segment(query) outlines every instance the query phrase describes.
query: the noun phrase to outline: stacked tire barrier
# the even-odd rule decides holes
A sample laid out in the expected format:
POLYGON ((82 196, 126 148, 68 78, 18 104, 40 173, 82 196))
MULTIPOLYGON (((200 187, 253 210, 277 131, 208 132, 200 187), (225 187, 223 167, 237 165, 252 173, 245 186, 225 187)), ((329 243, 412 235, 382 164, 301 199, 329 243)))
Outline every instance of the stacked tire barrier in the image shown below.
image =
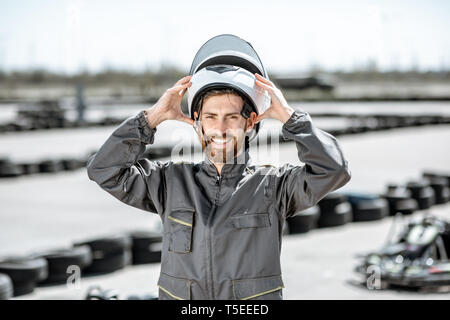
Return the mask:
POLYGON ((304 233, 317 228, 339 227, 350 222, 364 222, 375 221, 399 214, 406 215, 410 215, 417 211, 430 209, 432 206, 444 204, 450 202, 450 174, 426 171, 424 171, 421 178, 402 184, 388 184, 385 192, 381 194, 377 194, 350 192, 333 192, 327 195, 314 206, 298 213, 291 217, 287 218, 283 231, 283 235, 304 233))
POLYGON ((86 245, 90 247, 92 251, 92 263, 84 270, 88 274, 99 274, 113 272, 122 269, 131 263, 131 239, 127 236, 114 236, 110 237, 91 240, 83 242, 75 243, 74 246, 84 246, 86 245))
POLYGON ((71 276, 76 274, 82 277, 90 277, 115 272, 131 265, 139 265, 161 262, 161 250, 162 234, 143 230, 120 235, 115 235, 75 242, 71 248, 66 248, 33 253, 20 257, 7 257, 0 260, 0 301, 14 297, 32 293, 36 287, 66 284, 71 276))
MULTIPOLYGON (((65 128, 69 129, 108 126, 114 126, 119 125, 126 118, 108 117, 95 121, 89 121, 68 120, 65 116, 65 110, 60 107, 58 101, 44 101, 37 105, 24 107, 19 110, 17 117, 14 121, 0 125, 0 133, 43 130, 58 129, 65 128)), ((412 127, 430 125, 450 124, 450 117, 438 114, 434 115, 425 114, 411 115, 377 114, 366 115, 347 113, 311 113, 312 118, 329 117, 349 118, 358 124, 350 127, 344 131, 335 131, 339 134, 352 134, 371 131, 388 130, 396 128, 412 127)))
MULTIPOLYGON (((313 114, 313 117, 345 117, 355 121, 358 125, 354 125, 341 129, 333 129, 326 131, 335 136, 339 136, 406 127, 442 124, 450 124, 450 117, 441 115, 391 115, 387 114, 371 115, 345 114, 329 113, 323 113, 319 114, 313 114)), ((86 122, 80 123, 76 121, 60 121, 64 113, 55 103, 50 101, 43 103, 48 105, 42 110, 41 109, 33 110, 23 110, 19 112, 22 118, 29 119, 39 119, 38 123, 44 119, 49 119, 50 123, 58 123, 58 125, 53 126, 49 124, 38 126, 35 122, 32 126, 26 125, 19 125, 24 121, 13 124, 0 125, 0 132, 31 130, 43 129, 60 128, 62 122, 64 128, 68 128, 102 126, 111 126, 118 125, 126 119, 109 117, 95 122, 86 122)), ((39 173, 50 173, 74 170, 84 167, 86 165, 87 157, 82 158, 54 159, 45 159, 34 162, 24 162, 16 163, 6 158, 0 159, 0 178, 9 178, 39 173)), ((148 151, 143 155, 147 158, 153 160, 171 156, 173 149, 169 146, 163 146, 161 147, 150 147, 148 151)), ((291 142, 291 139, 286 139, 280 134, 277 142, 284 143, 291 142)), ((273 142, 269 139, 268 144, 273 142)))
MULTIPOLYGON (((76 158, 43 159, 32 162, 15 162, 7 158, 0 158, 0 179, 5 178, 12 178, 29 175, 55 173, 66 171, 71 171, 86 167, 87 161, 89 157, 93 152, 91 152, 87 156, 76 158)), ((153 160, 171 156, 172 148, 170 147, 160 146, 162 147, 151 147, 144 153, 143 157, 153 160)))
POLYGON ((43 258, 47 261, 48 269, 48 276, 44 279, 39 284, 43 285, 50 284, 66 283, 72 272, 82 271, 92 263, 92 253, 89 246, 79 246, 74 248, 54 250, 51 251, 34 254, 34 257, 43 258), (77 270, 71 268, 76 265, 77 270))

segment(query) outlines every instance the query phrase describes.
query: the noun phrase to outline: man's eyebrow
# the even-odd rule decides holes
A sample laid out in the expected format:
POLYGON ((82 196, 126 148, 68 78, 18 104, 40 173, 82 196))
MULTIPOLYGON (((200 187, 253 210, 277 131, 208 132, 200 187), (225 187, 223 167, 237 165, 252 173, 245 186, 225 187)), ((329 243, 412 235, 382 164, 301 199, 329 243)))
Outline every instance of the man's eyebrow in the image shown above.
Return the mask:
MULTIPOLYGON (((240 115, 240 112, 234 112, 230 113, 226 113, 225 116, 234 115, 240 115)), ((209 112, 205 112, 202 114, 207 115, 218 115, 217 113, 209 112)))

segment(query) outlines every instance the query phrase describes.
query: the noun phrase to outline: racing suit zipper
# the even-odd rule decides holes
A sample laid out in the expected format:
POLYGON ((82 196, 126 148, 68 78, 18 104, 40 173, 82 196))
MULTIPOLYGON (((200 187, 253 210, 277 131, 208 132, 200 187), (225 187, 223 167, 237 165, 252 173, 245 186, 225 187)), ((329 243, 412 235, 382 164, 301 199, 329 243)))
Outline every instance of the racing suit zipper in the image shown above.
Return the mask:
POLYGON ((217 189, 216 196, 214 200, 213 206, 213 210, 211 210, 211 213, 208 219, 207 237, 207 241, 206 241, 208 248, 209 257, 208 262, 208 269, 210 286, 210 296, 212 300, 215 300, 213 277, 212 265, 213 261, 212 254, 211 228, 212 227, 211 222, 212 219, 215 214, 220 198, 220 190, 222 177, 221 175, 217 175, 216 177, 215 184, 218 188, 217 189))

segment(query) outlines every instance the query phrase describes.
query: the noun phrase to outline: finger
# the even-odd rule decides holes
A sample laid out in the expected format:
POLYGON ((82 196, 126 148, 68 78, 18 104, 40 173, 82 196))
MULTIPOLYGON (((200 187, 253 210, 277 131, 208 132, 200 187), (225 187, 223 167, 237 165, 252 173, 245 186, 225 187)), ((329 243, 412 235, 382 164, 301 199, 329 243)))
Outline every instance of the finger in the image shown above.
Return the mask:
POLYGON ((177 85, 169 89, 169 91, 172 93, 176 93, 174 92, 178 93, 183 89, 190 87, 192 84, 192 82, 188 82, 188 83, 177 85))
POLYGON ((194 124, 194 120, 184 115, 183 115, 179 118, 178 119, 178 120, 186 123, 192 126, 194 124))
POLYGON ((255 123, 257 123, 264 119, 268 118, 269 116, 268 117, 268 113, 267 111, 263 113, 256 118, 255 123))
POLYGON ((269 80, 259 74, 255 73, 257 79, 264 83, 268 84, 269 85, 273 85, 273 83, 269 80))
POLYGON ((176 85, 184 84, 185 83, 191 79, 192 77, 192 75, 188 75, 190 76, 186 76, 178 80, 175 84, 176 85))
POLYGON ((273 92, 273 90, 274 88, 269 85, 266 84, 256 79, 255 82, 258 85, 263 88, 264 88, 269 91, 269 93, 273 92))

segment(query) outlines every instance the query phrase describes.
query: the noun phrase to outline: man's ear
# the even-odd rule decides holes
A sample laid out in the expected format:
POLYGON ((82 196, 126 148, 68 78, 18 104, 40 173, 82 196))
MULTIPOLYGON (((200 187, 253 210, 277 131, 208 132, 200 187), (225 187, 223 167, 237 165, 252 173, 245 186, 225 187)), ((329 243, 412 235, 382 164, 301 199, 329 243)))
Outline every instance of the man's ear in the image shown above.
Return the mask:
POLYGON ((198 114, 197 111, 194 111, 194 119, 197 119, 198 118, 198 114))
POLYGON ((251 131, 254 127, 257 116, 256 112, 251 112, 249 117, 250 118, 246 119, 247 123, 247 128, 246 133, 251 131))

